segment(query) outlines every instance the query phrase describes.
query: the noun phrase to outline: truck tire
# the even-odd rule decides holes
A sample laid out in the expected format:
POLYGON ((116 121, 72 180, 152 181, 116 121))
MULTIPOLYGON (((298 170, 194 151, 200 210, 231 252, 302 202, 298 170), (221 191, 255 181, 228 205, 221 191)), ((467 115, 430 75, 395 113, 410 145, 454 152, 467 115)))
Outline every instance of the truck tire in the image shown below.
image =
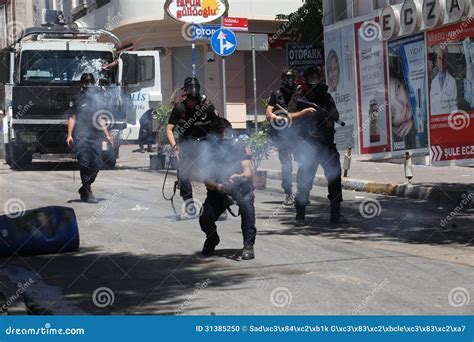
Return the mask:
POLYGON ((11 155, 9 149, 9 144, 5 144, 4 146, 5 160, 8 165, 11 166, 12 160, 11 155))
POLYGON ((24 170, 31 164, 32 160, 32 153, 28 151, 27 147, 21 147, 10 144, 7 144, 6 150, 7 160, 8 165, 14 170, 24 170))

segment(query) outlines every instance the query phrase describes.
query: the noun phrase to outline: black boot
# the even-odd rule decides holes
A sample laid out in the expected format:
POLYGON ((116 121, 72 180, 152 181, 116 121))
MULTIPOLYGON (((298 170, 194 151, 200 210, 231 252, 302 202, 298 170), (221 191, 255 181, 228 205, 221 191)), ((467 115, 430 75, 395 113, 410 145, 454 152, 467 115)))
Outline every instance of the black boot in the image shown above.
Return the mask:
POLYGON ((79 188, 78 192, 80 195, 80 200, 84 202, 87 202, 88 194, 88 192, 84 185, 82 186, 80 187, 82 188, 79 188))
POLYGON ((340 206, 340 201, 335 201, 331 203, 331 209, 330 207, 331 213, 330 220, 330 224, 338 224, 343 222, 340 209, 341 205, 340 206))
POLYGON ((242 253, 241 259, 244 260, 251 260, 255 258, 255 255, 253 245, 244 245, 244 247, 242 253))
POLYGON ((215 247, 219 244, 220 240, 220 239, 216 231, 215 231, 207 237, 202 250, 202 255, 206 257, 208 256, 212 256, 213 255, 215 251, 215 247))
POLYGON ((297 227, 302 227, 306 225, 306 221, 305 216, 306 207, 300 206, 296 206, 296 216, 294 224, 297 227))
POLYGON ((83 186, 86 190, 86 194, 87 193, 85 201, 88 203, 98 203, 98 201, 95 197, 92 191, 91 186, 90 184, 87 184, 83 186))

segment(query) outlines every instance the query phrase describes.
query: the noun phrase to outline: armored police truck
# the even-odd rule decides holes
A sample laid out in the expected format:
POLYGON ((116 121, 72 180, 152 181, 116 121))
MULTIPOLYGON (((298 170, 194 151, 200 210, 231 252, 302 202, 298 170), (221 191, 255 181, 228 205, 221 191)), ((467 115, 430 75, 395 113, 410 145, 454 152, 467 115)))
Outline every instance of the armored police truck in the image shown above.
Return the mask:
POLYGON ((104 109, 102 117, 106 119, 109 130, 114 140, 113 146, 105 141, 102 143, 104 167, 115 168, 123 132, 127 125, 137 128, 137 112, 132 101, 136 94, 146 94, 151 105, 157 105, 161 100, 159 51, 116 52, 120 42, 115 35, 105 30, 77 28, 55 25, 49 26, 29 28, 23 31, 15 44, 0 52, 0 113, 2 142, 6 161, 12 169, 22 170, 31 163, 33 158, 53 159, 58 157, 73 156, 71 148, 66 144, 67 126, 66 113, 79 89, 80 76, 84 73, 93 73, 98 86, 102 88, 100 101, 104 109))

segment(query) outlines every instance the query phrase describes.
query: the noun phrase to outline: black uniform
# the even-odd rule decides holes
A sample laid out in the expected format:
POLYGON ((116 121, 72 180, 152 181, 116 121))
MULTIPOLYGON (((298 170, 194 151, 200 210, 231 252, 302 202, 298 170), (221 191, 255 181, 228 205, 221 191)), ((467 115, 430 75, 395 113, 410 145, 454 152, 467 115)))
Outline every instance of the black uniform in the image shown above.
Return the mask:
MULTIPOLYGON (((292 195, 292 178, 293 164, 292 166, 293 157, 292 157, 295 145, 294 144, 294 130, 291 126, 280 130, 272 126, 271 125, 270 132, 271 138, 277 148, 279 157, 282 167, 282 181, 281 185, 285 193, 288 195, 292 195)), ((282 88, 272 92, 268 105, 274 107, 273 112, 279 111, 278 105, 287 111, 290 100, 294 94, 282 88)))
POLYGON ((102 143, 104 135, 100 125, 101 116, 99 112, 103 109, 100 103, 101 99, 100 88, 93 87, 82 90, 73 100, 67 113, 68 118, 75 115, 75 124, 73 133, 74 143, 74 151, 76 152, 80 167, 80 174, 82 183, 85 187, 89 187, 95 180, 102 165, 102 143))
POLYGON ((140 125, 139 136, 139 145, 142 149, 144 145, 148 145, 150 148, 155 142, 155 134, 153 131, 153 116, 154 110, 152 109, 148 109, 142 116, 139 121, 140 125))
POLYGON ((189 107, 185 100, 175 105, 173 109, 168 123, 177 126, 177 132, 179 137, 180 155, 180 160, 178 174, 180 194, 183 199, 187 200, 192 198, 192 187, 190 179, 194 171, 200 169, 199 156, 199 150, 200 140, 204 139, 211 133, 214 124, 219 117, 214 106, 206 97, 201 95, 199 100, 194 108, 189 107))
MULTIPOLYGON (((239 212, 241 216, 241 227, 243 235, 244 246, 253 246, 255 242, 256 234, 254 201, 255 199, 253 186, 251 178, 235 182, 228 195, 218 191, 208 189, 207 196, 203 206, 203 212, 199 219, 200 225, 202 230, 208 239, 218 239, 216 231, 217 227, 215 223, 222 213, 228 208, 230 203, 229 196, 235 201, 239 208, 239 212)), ((251 160, 251 153, 248 147, 245 146, 244 142, 237 139, 226 141, 217 139, 216 143, 212 143, 213 157, 212 162, 208 167, 209 179, 214 182, 223 184, 227 183, 233 174, 243 174, 242 161, 247 160, 251 160)))
POLYGON ((327 91, 328 87, 323 84, 319 84, 315 87, 314 98, 308 99, 302 91, 295 94, 292 99, 289 106, 289 112, 297 112, 304 109, 298 106, 297 101, 299 99, 312 102, 325 109, 294 122, 299 138, 297 144, 298 146, 295 152, 295 158, 299 165, 297 175, 297 194, 295 204, 297 211, 297 219, 304 219, 305 209, 309 202, 309 198, 318 166, 322 166, 328 182, 328 198, 331 204, 331 221, 338 219, 340 215, 340 204, 342 197, 340 154, 337 150, 334 139, 335 133, 334 123, 339 119, 339 115, 333 99, 327 91))

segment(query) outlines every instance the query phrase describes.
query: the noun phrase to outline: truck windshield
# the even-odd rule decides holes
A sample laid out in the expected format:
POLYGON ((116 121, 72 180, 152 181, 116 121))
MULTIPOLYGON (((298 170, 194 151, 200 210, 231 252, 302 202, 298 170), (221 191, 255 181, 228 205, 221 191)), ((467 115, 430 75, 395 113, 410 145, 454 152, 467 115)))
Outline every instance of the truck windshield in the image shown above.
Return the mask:
POLYGON ((21 84, 28 85, 78 85, 82 74, 85 73, 92 73, 98 85, 100 81, 105 85, 114 83, 115 79, 115 71, 113 69, 103 69, 103 66, 113 61, 113 56, 112 52, 98 51, 56 51, 27 50, 22 52, 21 61, 21 84))

